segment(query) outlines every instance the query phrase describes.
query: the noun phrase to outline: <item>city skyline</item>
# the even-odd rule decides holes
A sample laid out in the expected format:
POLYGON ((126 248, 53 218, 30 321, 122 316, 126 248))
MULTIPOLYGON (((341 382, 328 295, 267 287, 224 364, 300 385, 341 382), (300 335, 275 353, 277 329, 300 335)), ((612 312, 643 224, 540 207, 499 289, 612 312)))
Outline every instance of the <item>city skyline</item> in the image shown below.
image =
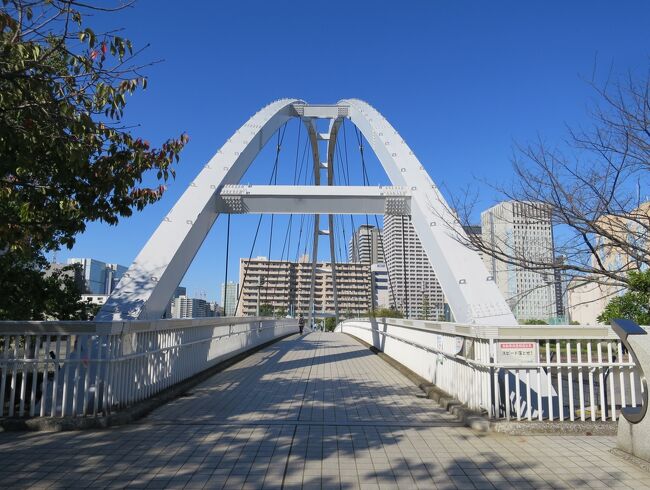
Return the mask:
MULTIPOLYGON (((501 5, 476 5, 472 11, 451 5, 434 4, 392 12, 363 12, 367 22, 330 38, 342 55, 326 53, 326 59, 349 75, 325 82, 295 70, 294 60, 305 55, 314 41, 296 43, 285 33, 278 33, 271 23, 257 21, 254 26, 243 25, 245 5, 205 6, 205 15, 197 16, 164 2, 154 5, 139 4, 121 15, 122 23, 138 46, 151 42, 150 57, 166 61, 151 67, 149 90, 130 98, 126 118, 140 124, 136 132, 153 143, 168 135, 187 131, 191 138, 164 199, 114 226, 91 222, 72 250, 58 251, 59 259, 93 256, 128 266, 166 213, 201 168, 248 115, 282 94, 295 95, 314 102, 331 103, 351 95, 370 101, 392 121, 445 193, 456 192, 483 179, 492 183, 508 176, 513 142, 526 143, 537 139, 560 140, 566 123, 578 125, 586 121, 585 109, 593 95, 589 80, 604 80, 612 73, 625 73, 645 57, 643 20, 649 4, 634 1, 624 10, 608 4, 560 4, 534 7, 507 2, 501 5), (171 30, 212 48, 194 51, 180 48, 165 33, 171 30), (279 49, 285 54, 272 62, 257 47, 262 40, 269 50, 279 49), (466 144, 466 115, 473 114, 476 129, 470 145, 466 144), (185 85, 192 88, 179 97, 173 73, 185 73, 185 85), (208 38, 204 23, 218 18, 223 29, 208 38), (156 15, 164 25, 143 25, 139 18, 156 15), (226 46, 237 42, 242 57, 230 57, 226 46), (375 35, 383 25, 392 25, 390 39, 375 35), (169 100, 168 117, 160 112, 159 100, 169 100), (261 73, 269 74, 264 85, 250 83, 261 73), (380 44, 368 50, 363 39, 375 39, 380 44), (234 77, 218 77, 223 70, 239 74, 234 77), (200 63, 206 68, 200 75, 192 68, 200 63), (541 26, 554 25, 552 38, 541 26), (391 83, 373 84, 371 80, 387 80, 391 83), (240 36, 239 32, 256 32, 253 36, 240 36), (393 65, 384 62, 388 52, 393 65)), ((208 299, 219 300, 218 284, 224 281, 225 220, 219 220, 183 281, 190 291, 208 291, 208 299)), ((249 248, 257 221, 255 216, 235 216, 230 243, 249 248)), ((273 152, 267 150, 254 164, 244 181, 261 184, 269 178, 273 152)), ((295 154, 288 130, 280 177, 290 184, 295 154)), ((376 161, 368 154, 368 172, 371 185, 389 183, 376 161)), ((322 20, 335 26, 338 12, 344 10, 354 17, 361 14, 360 7, 338 4, 322 20)), ((314 6, 289 12, 286 21, 298 25, 308 19, 314 6)), ((494 204, 489 186, 481 191, 482 210, 494 204)), ((272 258, 279 258, 283 237, 274 236, 273 250, 272 258)), ((238 256, 231 254, 229 280, 235 280, 238 256)), ((261 5, 262 18, 276 19, 272 6, 261 5)), ((261 242, 268 240, 268 218, 264 221, 261 242)), ((326 247, 322 247, 321 261, 330 258, 326 247)), ((277 217, 276 226, 286 224, 286 217, 277 217)), ((266 252, 259 244, 253 256, 266 252)))

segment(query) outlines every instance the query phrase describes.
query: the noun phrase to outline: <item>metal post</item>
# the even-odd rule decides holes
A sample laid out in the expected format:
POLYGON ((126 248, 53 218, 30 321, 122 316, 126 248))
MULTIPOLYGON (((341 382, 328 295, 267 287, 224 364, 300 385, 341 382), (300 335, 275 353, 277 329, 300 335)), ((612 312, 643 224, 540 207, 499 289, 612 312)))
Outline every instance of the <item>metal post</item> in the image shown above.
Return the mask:
POLYGON ((339 321, 339 314, 338 297, 336 275, 336 261, 334 237, 334 217, 331 213, 329 216, 329 234, 330 248, 331 264, 332 278, 333 296, 335 315, 335 324, 337 325, 339 321))
POLYGON ((316 271, 317 261, 319 233, 319 215, 314 215, 314 233, 312 255, 312 264, 310 288, 310 293, 308 317, 308 324, 311 329, 313 326, 314 312, 316 271))
POLYGON ((260 304, 261 288, 264 281, 262 276, 259 276, 258 279, 257 293, 257 297, 256 316, 259 317, 260 315, 260 304))

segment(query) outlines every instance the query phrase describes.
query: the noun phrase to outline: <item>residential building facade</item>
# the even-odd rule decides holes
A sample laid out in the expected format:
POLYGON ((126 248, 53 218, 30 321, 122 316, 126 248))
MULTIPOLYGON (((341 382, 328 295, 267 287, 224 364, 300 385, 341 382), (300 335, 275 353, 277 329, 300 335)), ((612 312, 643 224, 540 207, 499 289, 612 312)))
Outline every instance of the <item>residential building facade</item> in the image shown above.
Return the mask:
POLYGON ((569 317, 570 322, 576 322, 582 325, 594 325, 598 324, 598 317, 602 312, 609 301, 614 297, 609 287, 590 280, 576 277, 569 282, 567 290, 567 298, 569 317))
POLYGON ((444 318, 445 310, 444 306, 445 302, 444 294, 418 236, 408 216, 392 216, 386 215, 384 219, 384 228, 382 233, 387 270, 390 281, 390 294, 395 296, 394 300, 395 306, 405 317, 438 320, 444 318))
MULTIPOLYGON (((241 297, 236 316, 255 316, 259 307, 270 305, 275 314, 286 315, 308 314, 309 308, 312 262, 304 255, 298 262, 274 260, 269 260, 265 257, 240 260, 240 273, 241 297)), ((342 317, 362 316, 371 309, 372 301, 370 265, 358 263, 335 263, 339 312, 342 317)), ((314 310, 316 314, 321 313, 333 314, 335 310, 333 293, 331 264, 327 262, 317 262, 314 289, 314 310)))
MULTIPOLYGON (((596 244, 597 257, 592 256, 592 266, 597 269, 602 267, 611 272, 620 273, 643 270, 647 269, 647 251, 650 247, 650 236, 648 236, 648 227, 646 223, 650 223, 650 202, 645 202, 625 216, 605 215, 599 218, 598 225, 604 232, 596 244)), ((577 277, 572 280, 568 292, 568 314, 572 321, 588 324, 597 324, 597 318, 608 304, 610 300, 626 292, 626 288, 618 282, 609 279, 603 275, 599 278, 577 277)))

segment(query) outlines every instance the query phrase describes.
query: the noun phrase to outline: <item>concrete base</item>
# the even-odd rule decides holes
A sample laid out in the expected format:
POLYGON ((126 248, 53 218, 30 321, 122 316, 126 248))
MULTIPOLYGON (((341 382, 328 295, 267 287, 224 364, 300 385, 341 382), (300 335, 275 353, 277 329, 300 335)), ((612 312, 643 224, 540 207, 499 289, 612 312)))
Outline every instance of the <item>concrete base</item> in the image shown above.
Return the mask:
POLYGON ((646 417, 644 420, 637 424, 631 424, 622 417, 619 420, 617 439, 617 449, 623 451, 648 462, 650 465, 650 418, 646 417))
POLYGON ((640 408, 632 409, 623 409, 619 419, 617 439, 617 449, 646 462, 650 463, 650 416, 647 412, 648 404, 648 388, 645 376, 650 373, 650 335, 648 335, 647 327, 641 327, 630 320, 614 319, 612 323, 612 327, 633 357, 641 379, 643 395, 640 408))

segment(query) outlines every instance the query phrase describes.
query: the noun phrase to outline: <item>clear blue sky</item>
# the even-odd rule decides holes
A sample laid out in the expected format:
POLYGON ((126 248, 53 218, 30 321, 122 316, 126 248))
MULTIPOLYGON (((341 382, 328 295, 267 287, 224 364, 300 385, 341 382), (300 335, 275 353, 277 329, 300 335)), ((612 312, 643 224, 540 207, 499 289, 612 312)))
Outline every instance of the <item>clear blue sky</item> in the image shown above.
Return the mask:
MULTIPOLYGON (((561 142, 566 124, 583 125, 593 93, 585 80, 634 71, 647 70, 650 53, 650 1, 498 1, 341 1, 319 2, 277 1, 189 2, 141 0, 133 9, 89 21, 99 27, 124 27, 124 35, 140 46, 151 43, 145 58, 165 60, 149 69, 150 87, 127 102, 127 123, 139 124, 135 131, 153 144, 186 131, 191 137, 163 200, 115 226, 90 224, 73 249, 58 252, 58 261, 77 255, 129 265, 169 209, 202 167, 234 131, 259 108, 280 97, 297 97, 309 102, 330 103, 348 97, 362 98, 380 110, 402 135, 437 183, 452 192, 477 184, 477 178, 496 182, 509 178, 513 143, 533 141, 539 136, 550 142, 561 142)), ((215 300, 224 277, 225 219, 217 222, 182 283, 192 295, 201 290, 215 300)), ((237 280, 239 257, 248 256, 257 216, 233 216, 229 278, 237 280)), ((290 125, 281 161, 281 180, 288 184, 295 158, 297 125, 290 125)), ((259 157, 244 180, 258 184, 268 179, 274 156, 268 150, 259 157)), ((287 220, 277 218, 273 244, 273 258, 279 258, 287 220)), ((267 255, 269 217, 265 219, 255 255, 267 255)), ((371 159, 371 184, 387 182, 376 162, 371 159)), ((482 195, 486 207, 494 201, 493 191, 486 187, 482 195)))

